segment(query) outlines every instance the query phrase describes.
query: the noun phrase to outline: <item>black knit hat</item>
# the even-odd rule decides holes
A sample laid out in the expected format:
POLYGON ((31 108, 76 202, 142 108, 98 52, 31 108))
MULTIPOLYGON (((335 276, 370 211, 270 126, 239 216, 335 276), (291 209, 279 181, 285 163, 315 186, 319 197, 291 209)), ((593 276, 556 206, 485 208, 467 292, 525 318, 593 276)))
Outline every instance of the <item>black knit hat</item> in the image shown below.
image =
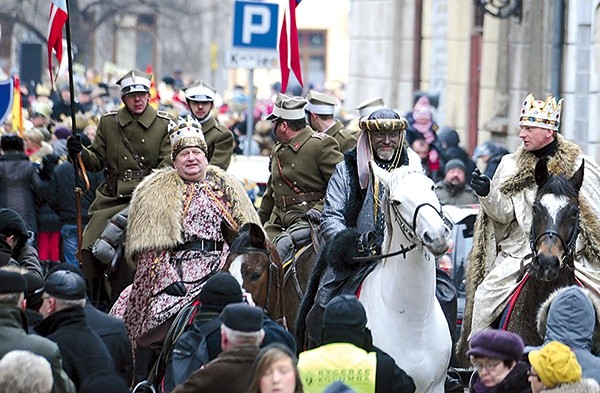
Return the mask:
POLYGON ((233 303, 241 303, 243 300, 241 288, 238 282, 231 274, 223 272, 219 272, 208 279, 200 291, 199 298, 202 309, 208 309, 220 312, 226 305, 233 303))
POLYGON ((438 139, 447 146, 450 147, 455 147, 459 145, 460 141, 459 135, 458 135, 457 131, 451 128, 447 127, 443 127, 441 131, 438 134, 438 139))
POLYGON ((41 306, 43 302, 44 282, 37 273, 29 272, 23 275, 27 283, 27 290, 25 294, 25 298, 27 301, 27 308, 33 310, 38 310, 41 306))
POLYGON ((69 270, 58 270, 48 275, 45 281, 44 291, 53 297, 66 300, 80 300, 86 298, 86 284, 84 279, 78 274, 69 270))
POLYGON ((221 313, 219 318, 225 326, 233 330, 243 332, 257 332, 262 329, 263 315, 263 311, 258 307, 249 305, 242 303, 236 303, 234 304, 230 304, 225 307, 221 313))
POLYGON ((21 273, 0 269, 0 293, 14 293, 23 292, 23 293, 27 291, 27 283, 25 279, 21 273))
POLYGON ((366 327, 367 319, 365 309, 355 296, 349 295, 340 295, 333 298, 327 305, 324 311, 322 323, 324 327, 334 327, 363 329, 366 327))
POLYGON ((469 344, 470 348, 466 354, 470 356, 481 357, 486 357, 494 359, 518 361, 522 356, 524 349, 524 344, 522 338, 517 334, 508 331, 492 329, 486 329, 474 335, 469 344))
POLYGON ((15 235, 21 238, 25 239, 29 238, 29 234, 27 230, 26 224, 22 218, 20 214, 13 210, 5 208, 0 208, 0 233, 8 235, 15 235))

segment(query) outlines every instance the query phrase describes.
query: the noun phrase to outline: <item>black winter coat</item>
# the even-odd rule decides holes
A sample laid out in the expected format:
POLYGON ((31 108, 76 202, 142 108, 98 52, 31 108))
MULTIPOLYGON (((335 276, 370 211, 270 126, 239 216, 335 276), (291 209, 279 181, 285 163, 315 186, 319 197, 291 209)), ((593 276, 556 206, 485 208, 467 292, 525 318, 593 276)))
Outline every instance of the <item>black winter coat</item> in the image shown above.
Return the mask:
POLYGON ((107 348, 100 338, 87 324, 83 308, 78 307, 73 307, 55 312, 42 321, 35 329, 39 334, 57 343, 63 358, 63 367, 70 378, 74 383, 78 390, 91 375, 98 372, 114 372, 114 366, 112 358, 107 348))
POLYGON ((124 322, 120 319, 106 314, 94 307, 88 299, 84 308, 85 317, 88 324, 93 331, 97 333, 107 348, 112 358, 116 371, 123 377, 125 381, 130 382, 133 377, 133 360, 132 356, 131 345, 124 322))

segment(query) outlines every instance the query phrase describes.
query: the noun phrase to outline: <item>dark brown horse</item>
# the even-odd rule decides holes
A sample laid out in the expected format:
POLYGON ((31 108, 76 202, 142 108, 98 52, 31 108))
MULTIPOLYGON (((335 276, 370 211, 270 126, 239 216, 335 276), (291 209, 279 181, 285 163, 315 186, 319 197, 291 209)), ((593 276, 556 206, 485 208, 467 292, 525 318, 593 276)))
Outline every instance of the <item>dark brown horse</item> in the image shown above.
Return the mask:
POLYGON ((253 224, 245 224, 238 233, 227 226, 222 228, 226 242, 230 245, 230 252, 223 270, 228 271, 241 282, 242 287, 251 294, 256 304, 264 309, 272 319, 280 321, 293 335, 297 311, 306 290, 306 285, 316 257, 316 248, 311 244, 303 247, 296 251, 291 259, 282 265, 277 249, 266 236, 260 226, 253 224))
POLYGON ((278 253, 274 245, 265 235, 264 231, 258 224, 248 223, 242 226, 238 232, 226 225, 222 225, 222 230, 226 241, 229 246, 229 253, 223 270, 228 271, 237 279, 245 290, 252 295, 254 302, 266 312, 269 317, 287 327, 285 308, 283 297, 283 267, 278 253))
POLYGON ((533 205, 532 225, 530 235, 530 243, 533 255, 532 262, 525 267, 525 278, 517 290, 518 296, 508 302, 509 317, 500 321, 500 327, 520 334, 527 345, 541 345, 543 339, 537 331, 535 318, 540 305, 555 289, 576 284, 574 271, 575 245, 579 231, 579 191, 583 182, 584 164, 570 177, 549 174, 546 160, 539 160, 535 168, 535 178, 538 188, 533 205))

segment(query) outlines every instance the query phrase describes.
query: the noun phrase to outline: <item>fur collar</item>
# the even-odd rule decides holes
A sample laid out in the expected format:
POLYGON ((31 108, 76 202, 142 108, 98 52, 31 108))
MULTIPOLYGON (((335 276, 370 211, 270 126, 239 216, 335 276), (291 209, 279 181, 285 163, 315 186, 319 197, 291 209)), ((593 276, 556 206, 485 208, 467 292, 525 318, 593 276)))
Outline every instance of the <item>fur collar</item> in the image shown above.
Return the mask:
MULTIPOLYGON (((523 189, 535 186, 534 170, 538 159, 533 153, 527 151, 521 146, 514 155, 518 172, 512 178, 507 180, 500 185, 500 189, 503 194, 510 196, 514 195, 522 191, 523 189)), ((557 152, 548 160, 548 169, 551 174, 562 174, 570 176, 575 172, 577 159, 582 153, 581 148, 574 143, 565 139, 559 134, 557 134, 558 147, 557 152)))
MULTIPOLYGON (((134 191, 131 202, 127 228, 126 256, 131 260, 136 253, 151 250, 159 250, 171 248, 183 243, 182 237, 183 219, 183 198, 185 191, 185 183, 173 168, 156 169, 151 175, 146 177, 134 191)), ((211 182, 223 192, 226 203, 231 210, 234 222, 228 222, 236 230, 246 222, 260 223, 258 216, 241 183, 232 176, 215 166, 209 165, 206 180, 211 182)))
MULTIPOLYGON (((559 295, 570 287, 565 287, 557 290, 550 295, 539 308, 536 320, 537 324, 537 329, 541 337, 545 337, 549 310, 550 306, 559 295)), ((591 291, 586 288, 580 288, 591 301, 595 310, 596 318, 596 326, 592 341, 594 346, 592 350, 593 353, 600 353, 600 299, 591 291)))

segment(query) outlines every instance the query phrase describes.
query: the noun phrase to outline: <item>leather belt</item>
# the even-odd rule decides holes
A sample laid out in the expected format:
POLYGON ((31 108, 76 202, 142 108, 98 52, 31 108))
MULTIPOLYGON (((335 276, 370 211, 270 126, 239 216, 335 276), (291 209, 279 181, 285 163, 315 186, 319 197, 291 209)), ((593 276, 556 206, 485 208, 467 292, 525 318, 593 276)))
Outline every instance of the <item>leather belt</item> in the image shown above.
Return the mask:
POLYGON ((176 247, 176 251, 189 250, 197 250, 210 252, 213 251, 222 251, 224 242, 220 241, 217 241, 205 239, 201 239, 199 240, 185 243, 176 247))
POLYGON ((131 170, 129 169, 119 173, 119 180, 124 181, 140 180, 144 178, 148 173, 148 171, 146 170, 131 170))
POLYGON ((310 192, 289 196, 284 196, 275 198, 274 202, 277 207, 284 208, 291 205, 299 204, 303 202, 315 201, 324 198, 325 194, 324 192, 310 192))

